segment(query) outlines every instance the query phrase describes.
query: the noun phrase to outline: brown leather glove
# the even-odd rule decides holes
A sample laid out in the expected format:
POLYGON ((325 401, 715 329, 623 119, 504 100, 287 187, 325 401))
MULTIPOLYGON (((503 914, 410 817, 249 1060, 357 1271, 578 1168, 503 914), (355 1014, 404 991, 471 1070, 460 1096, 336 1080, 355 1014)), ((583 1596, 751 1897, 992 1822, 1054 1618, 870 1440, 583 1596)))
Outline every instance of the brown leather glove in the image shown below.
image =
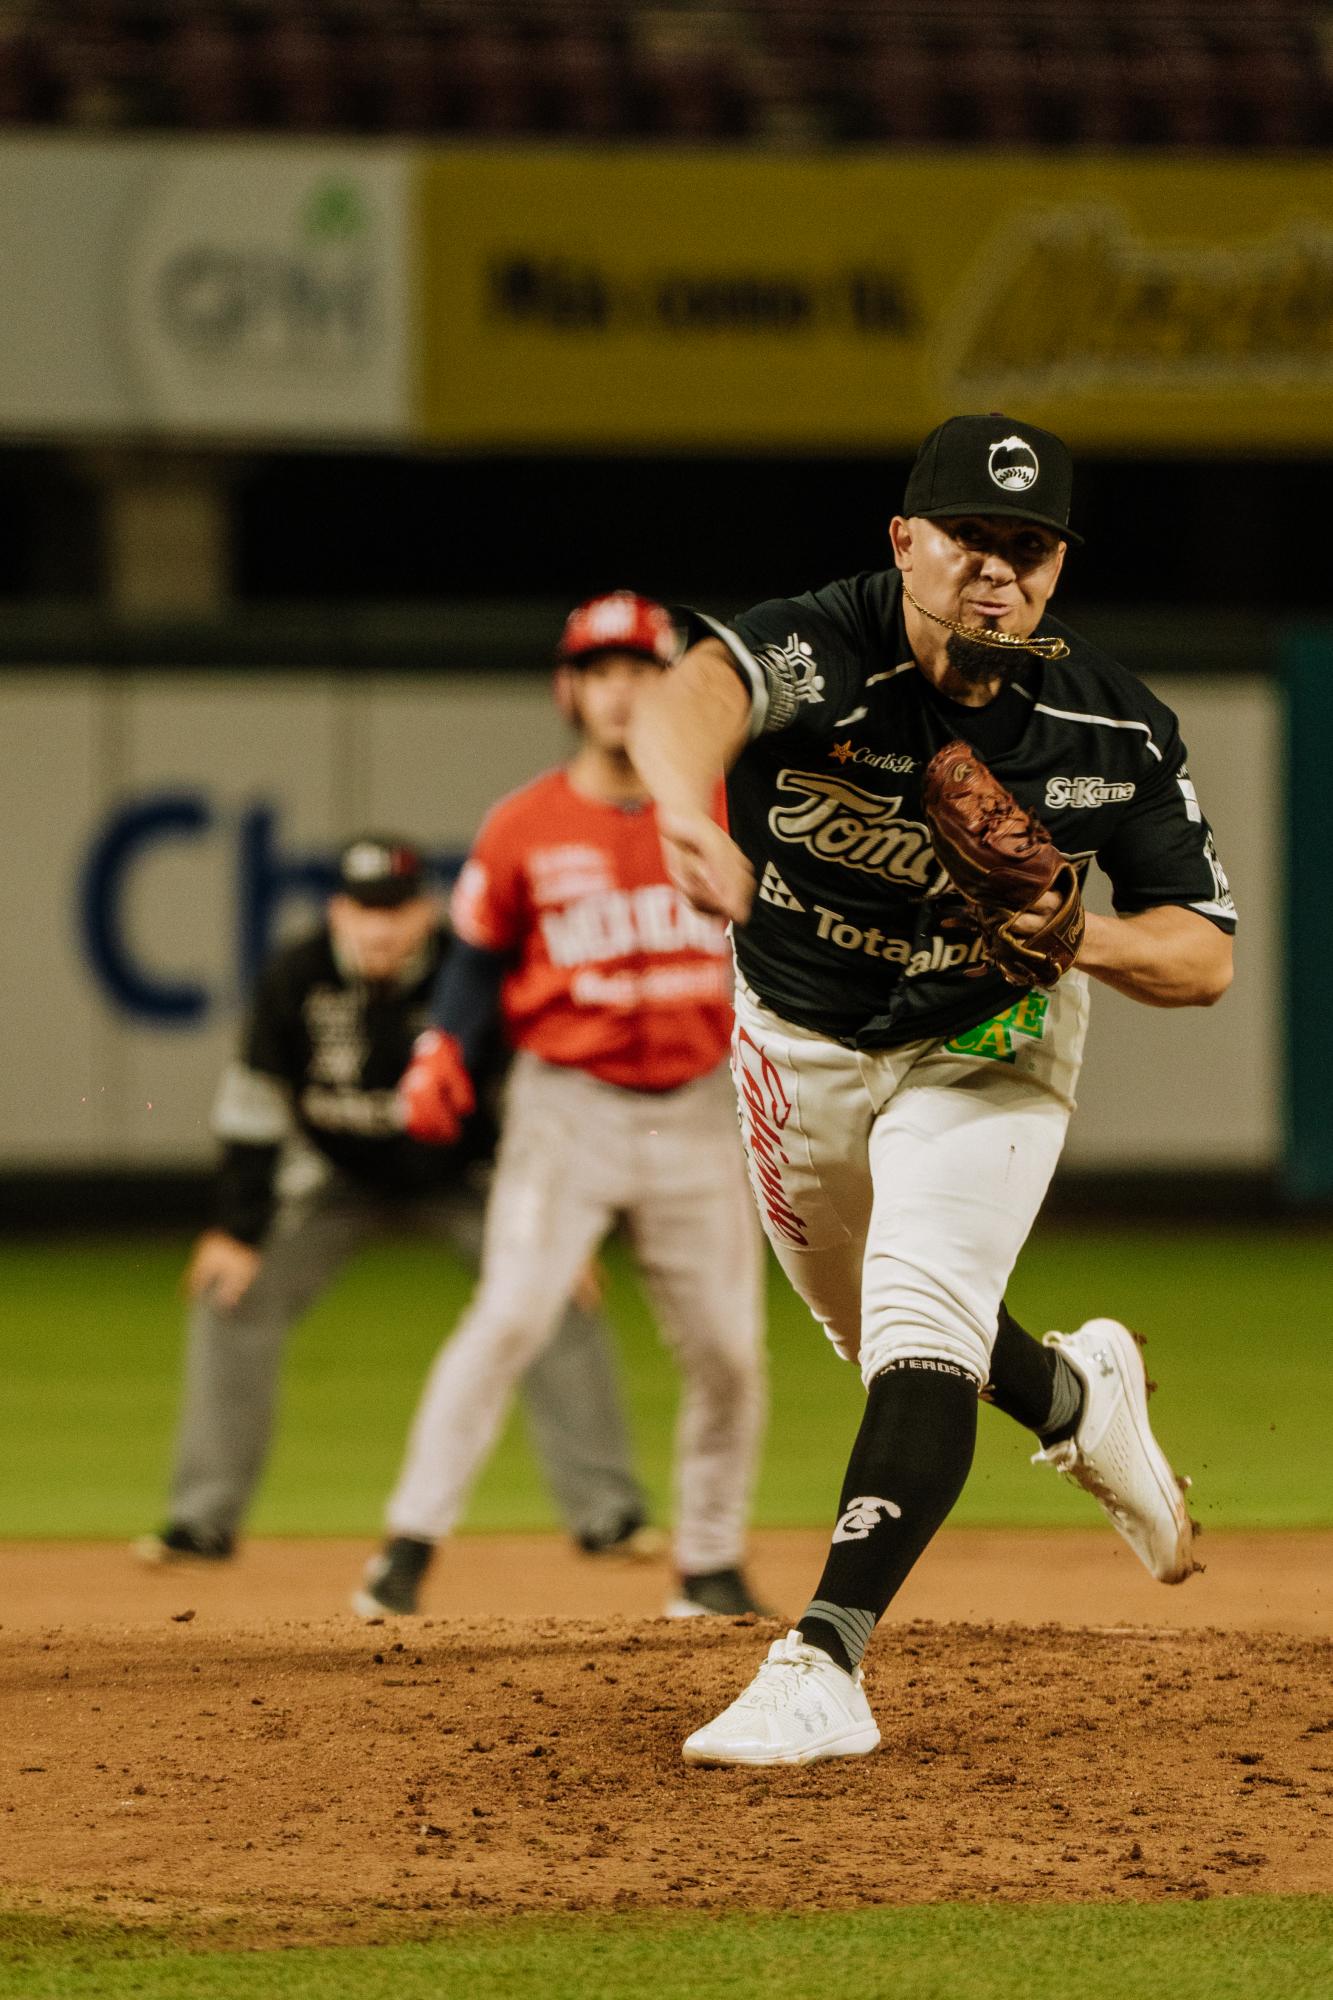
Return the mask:
POLYGON ((1084 936, 1084 916, 1077 874, 1072 864, 1058 851, 1042 823, 1017 802, 966 743, 955 739, 932 757, 923 781, 924 812, 936 853, 967 905, 969 914, 981 935, 986 958, 1010 983, 1020 988, 1052 987, 1073 964, 1084 936), (1059 895, 1059 906, 1032 932, 1016 932, 1013 920, 1029 912, 1049 889, 1059 895))

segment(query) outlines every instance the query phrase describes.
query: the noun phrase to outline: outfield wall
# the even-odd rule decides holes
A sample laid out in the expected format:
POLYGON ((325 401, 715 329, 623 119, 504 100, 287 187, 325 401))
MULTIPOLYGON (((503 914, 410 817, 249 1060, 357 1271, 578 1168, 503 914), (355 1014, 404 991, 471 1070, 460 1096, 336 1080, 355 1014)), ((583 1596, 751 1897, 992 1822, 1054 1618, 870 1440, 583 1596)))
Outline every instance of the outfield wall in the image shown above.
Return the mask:
MULTIPOLYGON (((0 1169, 195 1168, 209 1159, 208 1113, 216 1074, 233 1043, 248 979, 270 942, 308 921, 328 883, 337 845, 363 826, 403 831, 423 842, 447 876, 490 802, 563 753, 564 737, 542 678, 147 673, 0 672, 0 841, 12 861, 0 874, 5 920, 6 1079, 0 1094, 0 1169)), ((1244 925, 1238 982, 1221 1009, 1176 1015, 1142 1008, 1100 990, 1069 1163, 1086 1169, 1271 1170, 1279 1156, 1278 818, 1279 696, 1270 680, 1230 677, 1154 683, 1182 715, 1195 776, 1235 887, 1244 925)))

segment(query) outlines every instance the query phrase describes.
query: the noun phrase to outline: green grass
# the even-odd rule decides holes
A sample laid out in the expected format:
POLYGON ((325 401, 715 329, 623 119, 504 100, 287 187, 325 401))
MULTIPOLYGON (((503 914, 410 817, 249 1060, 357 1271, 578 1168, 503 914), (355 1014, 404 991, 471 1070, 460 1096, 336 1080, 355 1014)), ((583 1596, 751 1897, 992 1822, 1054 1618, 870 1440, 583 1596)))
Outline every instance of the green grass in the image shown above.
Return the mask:
MULTIPOLYGON (((1320 1414, 1333 1405, 1333 1261, 1322 1233, 1293 1231, 1073 1229, 1041 1228, 1025 1253, 1010 1294, 1014 1310, 1036 1330, 1109 1311, 1150 1334, 1150 1370, 1163 1382, 1154 1417, 1174 1458, 1196 1477, 1199 1516, 1211 1526, 1315 1526, 1333 1523, 1320 1414)), ((0 1243, 0 1364, 6 1389, 0 1413, 0 1536, 126 1536, 160 1520, 173 1421, 182 1316, 175 1288, 185 1245, 145 1236, 42 1245, 0 1243)), ((305 1323, 293 1345, 278 1444, 252 1526, 258 1533, 374 1534, 426 1364, 468 1294, 468 1275, 441 1251, 410 1244, 365 1255, 305 1323)), ((860 1407, 860 1388, 774 1272, 770 1331, 772 1416, 756 1507, 760 1524, 813 1525, 827 1521, 860 1407)), ((660 1509, 666 1510, 676 1375, 654 1335, 625 1257, 612 1247, 610 1309, 619 1331, 625 1385, 643 1471, 660 1509)), ((1087 1508, 1057 1480, 1028 1468, 1029 1436, 993 1411, 983 1410, 978 1460, 955 1520, 998 1525, 1087 1524, 1087 1508)), ((555 1519, 514 1421, 481 1482, 469 1518, 474 1528, 543 1528, 555 1519)))
POLYGON ((1180 1904, 996 1907, 948 1905, 815 1916, 548 1919, 479 1924, 415 1944, 234 1953, 186 1953, 157 1938, 24 1919, 0 1920, 0 1996, 28 2000, 280 2000, 510 2000, 523 1993, 570 2000, 709 2000, 720 1994, 794 2000, 832 1991, 877 2000, 1135 2000, 1158 1993, 1174 2000, 1326 2000, 1333 1987, 1333 1901, 1316 1898, 1256 1898, 1180 1904))

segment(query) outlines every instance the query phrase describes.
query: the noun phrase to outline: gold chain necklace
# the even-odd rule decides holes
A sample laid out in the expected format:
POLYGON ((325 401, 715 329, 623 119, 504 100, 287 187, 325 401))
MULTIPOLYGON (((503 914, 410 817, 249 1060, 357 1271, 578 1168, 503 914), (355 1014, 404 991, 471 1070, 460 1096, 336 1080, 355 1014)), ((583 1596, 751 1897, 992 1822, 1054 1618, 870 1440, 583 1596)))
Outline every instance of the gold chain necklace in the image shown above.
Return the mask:
POLYGON ((1055 661, 1067 656, 1070 649, 1064 640, 1056 636, 1024 637, 977 627, 968 627, 929 610, 917 600, 904 580, 902 587, 905 597, 921 614, 972 642, 1000 650, 1025 650, 1045 661, 1055 661))

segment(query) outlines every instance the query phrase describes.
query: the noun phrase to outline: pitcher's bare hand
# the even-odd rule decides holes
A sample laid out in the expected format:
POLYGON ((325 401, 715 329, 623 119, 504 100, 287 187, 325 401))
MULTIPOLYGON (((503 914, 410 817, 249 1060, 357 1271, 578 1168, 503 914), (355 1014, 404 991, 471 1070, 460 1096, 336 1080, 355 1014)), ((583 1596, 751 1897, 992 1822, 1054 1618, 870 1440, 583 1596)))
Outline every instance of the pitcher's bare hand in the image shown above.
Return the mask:
POLYGON ((672 881, 697 910, 743 924, 748 918, 755 890, 754 868, 726 832, 705 814, 660 813, 659 826, 667 868, 672 881))
POLYGON ((1021 935, 1029 935, 1038 933, 1045 924, 1062 907, 1062 898, 1053 890, 1046 890, 1029 910, 1012 919, 1012 928, 1021 935))

